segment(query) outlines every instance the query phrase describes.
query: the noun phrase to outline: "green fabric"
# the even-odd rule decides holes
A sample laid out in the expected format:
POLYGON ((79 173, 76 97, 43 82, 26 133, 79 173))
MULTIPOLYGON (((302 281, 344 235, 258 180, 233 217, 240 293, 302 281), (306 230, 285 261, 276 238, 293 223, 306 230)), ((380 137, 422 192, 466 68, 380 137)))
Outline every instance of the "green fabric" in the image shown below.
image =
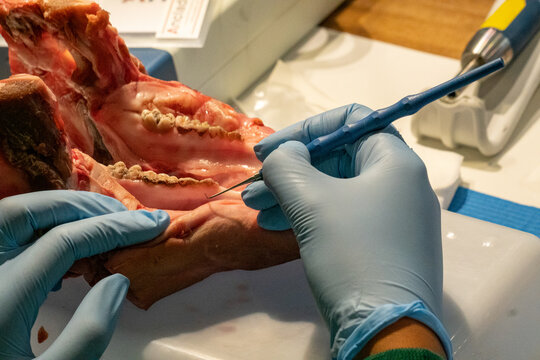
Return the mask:
POLYGON ((424 349, 394 349, 365 358, 365 360, 443 360, 443 358, 436 354, 428 350, 424 349))

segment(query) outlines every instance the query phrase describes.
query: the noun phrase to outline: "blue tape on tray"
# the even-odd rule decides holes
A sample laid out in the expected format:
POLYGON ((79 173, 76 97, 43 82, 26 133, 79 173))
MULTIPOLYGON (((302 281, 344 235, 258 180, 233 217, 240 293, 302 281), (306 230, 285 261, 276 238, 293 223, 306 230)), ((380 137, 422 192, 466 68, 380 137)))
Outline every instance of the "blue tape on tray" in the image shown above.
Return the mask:
POLYGON ((177 80, 177 75, 172 57, 167 51, 150 48, 129 48, 130 52, 142 62, 146 69, 149 75, 162 80, 177 80))
POLYGON ((527 206, 519 204, 460 187, 459 187, 456 192, 448 210, 465 215, 530 233, 540 237, 540 209, 535 207, 527 206))

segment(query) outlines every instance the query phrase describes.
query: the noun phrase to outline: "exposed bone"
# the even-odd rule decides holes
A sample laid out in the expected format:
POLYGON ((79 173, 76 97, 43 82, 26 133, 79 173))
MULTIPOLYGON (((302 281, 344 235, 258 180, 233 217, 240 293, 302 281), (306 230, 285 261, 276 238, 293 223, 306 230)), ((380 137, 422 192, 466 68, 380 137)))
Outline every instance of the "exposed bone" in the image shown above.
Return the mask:
POLYGON ((208 185, 212 186, 217 184, 214 180, 208 179, 198 180, 190 177, 180 178, 162 173, 157 173, 153 171, 142 171, 141 165, 134 165, 128 169, 124 162, 120 161, 112 165, 107 166, 109 173, 114 177, 118 179, 123 179, 136 181, 137 180, 143 181, 147 183, 170 185, 172 186, 177 185, 183 186, 202 185, 208 185))

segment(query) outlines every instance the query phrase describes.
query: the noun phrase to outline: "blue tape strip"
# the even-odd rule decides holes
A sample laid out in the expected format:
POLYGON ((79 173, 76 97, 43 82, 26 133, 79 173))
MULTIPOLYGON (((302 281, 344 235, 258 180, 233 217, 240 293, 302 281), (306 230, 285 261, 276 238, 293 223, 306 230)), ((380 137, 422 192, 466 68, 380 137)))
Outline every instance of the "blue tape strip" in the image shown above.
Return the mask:
POLYGON ((167 51, 150 48, 130 48, 129 51, 141 61, 145 67, 149 75, 162 80, 177 80, 177 75, 172 56, 167 51))
POLYGON ((540 209, 535 207, 527 206, 494 197, 468 189, 459 186, 448 209, 450 211, 476 218, 530 233, 540 237, 540 209))

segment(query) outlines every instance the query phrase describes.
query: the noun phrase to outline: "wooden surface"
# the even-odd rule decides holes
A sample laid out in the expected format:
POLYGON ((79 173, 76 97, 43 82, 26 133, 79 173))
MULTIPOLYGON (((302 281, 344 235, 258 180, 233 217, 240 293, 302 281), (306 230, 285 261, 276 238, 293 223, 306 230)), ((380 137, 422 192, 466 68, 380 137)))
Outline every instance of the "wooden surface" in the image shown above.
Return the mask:
POLYGON ((348 0, 324 21, 322 25, 334 29, 427 52, 454 58, 460 58, 461 54, 467 43, 485 19, 495 0, 348 0))

